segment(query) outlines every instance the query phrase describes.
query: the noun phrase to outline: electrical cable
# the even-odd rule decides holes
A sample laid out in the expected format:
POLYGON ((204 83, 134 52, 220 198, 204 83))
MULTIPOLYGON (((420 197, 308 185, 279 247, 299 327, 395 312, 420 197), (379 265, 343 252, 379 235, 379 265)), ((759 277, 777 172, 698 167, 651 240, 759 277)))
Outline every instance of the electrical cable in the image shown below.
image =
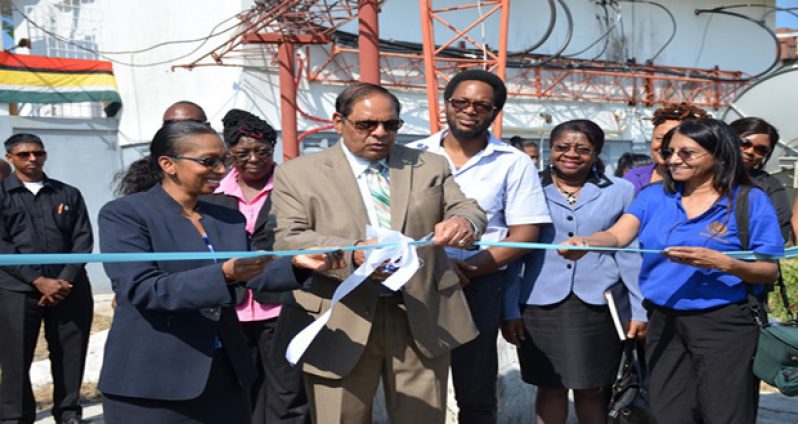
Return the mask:
POLYGON ((550 12, 549 20, 547 26, 546 30, 539 40, 530 46, 523 50, 517 51, 507 52, 507 57, 524 55, 529 54, 544 44, 548 39, 552 33, 557 19, 557 15, 556 6, 553 0, 547 0, 550 12))
MULTIPOLYGON (((614 23, 597 39, 583 49, 571 54, 564 55, 561 57, 568 58, 573 58, 588 51, 597 44, 608 37, 617 25, 620 20, 620 13, 614 23)), ((601 23, 601 19, 600 16, 596 15, 596 19, 601 23)))
MULTIPOLYGON (((592 58, 591 57, 591 61, 595 61, 599 59, 607 50, 609 46, 610 40, 609 36, 605 38, 604 46, 601 51, 592 58)), ((603 10, 604 14, 604 19, 605 27, 608 27, 610 22, 608 8, 607 10, 606 2, 602 1, 601 6, 603 10)))
MULTIPOLYGON (((673 69, 656 65, 648 65, 600 61, 590 61, 582 59, 568 59, 565 63, 555 62, 546 63, 544 68, 564 70, 591 70, 611 72, 632 72, 637 71, 649 73, 657 73, 670 76, 700 78, 708 81, 735 82, 745 81, 743 78, 724 78, 694 70, 677 71, 673 69)), ((379 40, 381 51, 388 51, 402 53, 419 54, 422 50, 422 44, 404 41, 386 40, 379 40)), ((352 48, 357 48, 357 34, 336 30, 333 37, 336 43, 352 48)), ((481 50, 472 50, 458 49, 458 51, 469 51, 471 54, 460 54, 456 52, 443 50, 443 56, 462 59, 477 59, 481 54, 481 50)), ((507 68, 528 68, 530 64, 526 62, 507 60, 507 68)))
POLYGON ((737 5, 722 6, 715 9, 724 9, 745 8, 756 7, 772 9, 764 14, 763 17, 776 12, 787 12, 793 16, 798 18, 798 13, 794 12, 798 9, 798 7, 794 7, 784 8, 772 5, 764 4, 735 4, 737 5))
POLYGON ((629 57, 628 40, 625 34, 625 30, 623 18, 622 19, 623 12, 622 8, 619 2, 617 1, 610 1, 609 4, 617 14, 621 16, 619 23, 620 29, 620 37, 622 49, 623 58, 622 62, 629 62, 629 57))
POLYGON ((652 5, 661 9, 667 13, 671 21, 672 28, 672 32, 667 40, 663 45, 652 57, 645 61, 646 64, 649 65, 653 64, 655 59, 670 45, 674 38, 676 34, 678 29, 677 22, 672 12, 665 6, 661 4, 654 1, 648 0, 616 0, 620 2, 638 3, 642 3, 652 5))
MULTIPOLYGON (((216 33, 212 30, 207 36, 190 39, 173 40, 162 42, 143 48, 135 50, 121 51, 115 51, 97 50, 97 53, 106 55, 127 54, 135 54, 147 52, 163 46, 175 44, 184 44, 202 41, 225 33, 238 26, 239 24, 237 21, 236 25, 216 33)), ((217 29, 220 25, 235 19, 242 13, 239 12, 222 21, 217 26, 213 27, 217 29)))
POLYGON ((539 67, 549 63, 555 59, 559 58, 570 43, 572 39, 574 26, 573 21, 573 17, 569 7, 567 5, 564 0, 557 0, 565 13, 566 17, 568 30, 565 38, 559 49, 554 54, 550 55, 541 61, 536 63, 528 63, 522 60, 519 67, 526 68, 539 67))
POLYGON ((756 79, 768 73, 777 66, 780 60, 780 43, 776 34, 769 28, 765 25, 763 21, 756 20, 746 15, 726 10, 724 6, 719 8, 711 9, 696 9, 694 13, 698 15, 705 13, 723 14, 740 18, 756 24, 766 31, 772 38, 775 44, 775 53, 773 62, 764 70, 752 76, 746 78, 743 80, 751 80, 756 79))
MULTIPOLYGON (((202 42, 189 52, 180 56, 163 61, 144 64, 138 64, 126 62, 105 56, 108 54, 123 54, 117 53, 104 52, 86 47, 70 39, 64 37, 44 27, 33 20, 29 17, 12 2, 12 8, 25 20, 33 26, 55 39, 80 49, 96 55, 103 59, 119 65, 131 67, 150 67, 168 64, 187 57, 195 53, 207 43, 212 38, 230 31, 238 27, 239 23, 229 27, 222 31, 216 33, 216 30, 232 18, 228 18, 216 24, 211 30, 209 35, 198 39, 202 42)), ((151 48, 161 47, 159 44, 151 48)), ((193 42, 185 40, 178 41, 193 42)))
POLYGON ((704 50, 709 28, 711 23, 714 16, 710 15, 706 23, 703 31, 701 40, 693 67, 698 67, 699 62, 704 50))

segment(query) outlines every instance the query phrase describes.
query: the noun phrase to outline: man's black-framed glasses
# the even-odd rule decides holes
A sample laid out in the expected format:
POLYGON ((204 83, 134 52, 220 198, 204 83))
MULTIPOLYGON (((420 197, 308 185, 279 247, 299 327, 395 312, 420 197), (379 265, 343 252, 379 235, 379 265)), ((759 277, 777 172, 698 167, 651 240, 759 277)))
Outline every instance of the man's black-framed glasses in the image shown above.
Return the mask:
POLYGON ((467 109, 470 105, 478 113, 483 114, 495 111, 498 108, 493 104, 488 102, 480 101, 473 101, 469 99, 461 98, 451 98, 446 101, 457 111, 461 111, 467 109))
POLYGON ((402 128, 404 121, 400 119, 394 119, 382 121, 376 120, 351 120, 345 116, 341 115, 343 119, 351 123, 354 128, 361 131, 374 131, 381 124, 385 131, 390 132, 398 132, 398 130, 402 128))

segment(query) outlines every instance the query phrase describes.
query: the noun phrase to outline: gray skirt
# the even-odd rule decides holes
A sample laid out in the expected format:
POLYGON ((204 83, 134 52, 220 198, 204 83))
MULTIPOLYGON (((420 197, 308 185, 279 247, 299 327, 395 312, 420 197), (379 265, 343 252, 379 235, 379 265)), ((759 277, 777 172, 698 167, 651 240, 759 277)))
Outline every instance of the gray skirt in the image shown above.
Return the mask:
POLYGON ((557 304, 541 306, 535 305, 526 305, 522 317, 527 335, 518 351, 522 377, 525 382, 546 388, 586 389, 606 387, 612 384, 615 378, 620 361, 622 346, 614 326, 607 305, 588 305, 572 293, 566 299, 557 304))

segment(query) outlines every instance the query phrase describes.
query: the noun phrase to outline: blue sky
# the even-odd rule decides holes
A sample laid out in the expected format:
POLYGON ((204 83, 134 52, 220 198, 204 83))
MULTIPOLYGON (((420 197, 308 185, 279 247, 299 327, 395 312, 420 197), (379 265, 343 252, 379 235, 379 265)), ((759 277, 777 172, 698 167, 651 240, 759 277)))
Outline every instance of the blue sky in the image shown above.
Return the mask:
MULTIPOLYGON (((798 29, 798 17, 794 16, 789 13, 785 12, 778 12, 777 15, 777 28, 783 27, 787 27, 794 28, 798 29)), ((777 6, 784 8, 798 7, 798 0, 777 0, 777 6)), ((798 10, 793 11, 798 15, 798 10)))

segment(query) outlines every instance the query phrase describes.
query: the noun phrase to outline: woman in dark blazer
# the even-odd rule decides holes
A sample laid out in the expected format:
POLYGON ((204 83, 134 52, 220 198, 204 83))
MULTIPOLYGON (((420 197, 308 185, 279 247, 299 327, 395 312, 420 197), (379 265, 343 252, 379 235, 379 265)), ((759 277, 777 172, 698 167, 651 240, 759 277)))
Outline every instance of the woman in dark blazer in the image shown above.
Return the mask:
MULTIPOLYGON (((104 396, 104 416, 107 423, 249 423, 250 413, 247 389, 256 375, 234 309, 234 286, 242 284, 256 291, 276 291, 297 288, 306 277, 300 269, 323 270, 334 266, 322 255, 300 255, 267 263, 267 258, 231 259, 221 263, 211 260, 165 262, 105 263, 117 300, 117 306, 107 342, 99 387, 104 396)), ((235 210, 201 201, 199 196, 213 192, 226 171, 225 148, 216 132, 207 124, 184 121, 165 124, 156 134, 150 146, 150 156, 134 163, 122 179, 119 191, 128 195, 104 205, 99 217, 100 243, 102 252, 164 252, 241 251, 250 249, 244 218, 235 210)))

